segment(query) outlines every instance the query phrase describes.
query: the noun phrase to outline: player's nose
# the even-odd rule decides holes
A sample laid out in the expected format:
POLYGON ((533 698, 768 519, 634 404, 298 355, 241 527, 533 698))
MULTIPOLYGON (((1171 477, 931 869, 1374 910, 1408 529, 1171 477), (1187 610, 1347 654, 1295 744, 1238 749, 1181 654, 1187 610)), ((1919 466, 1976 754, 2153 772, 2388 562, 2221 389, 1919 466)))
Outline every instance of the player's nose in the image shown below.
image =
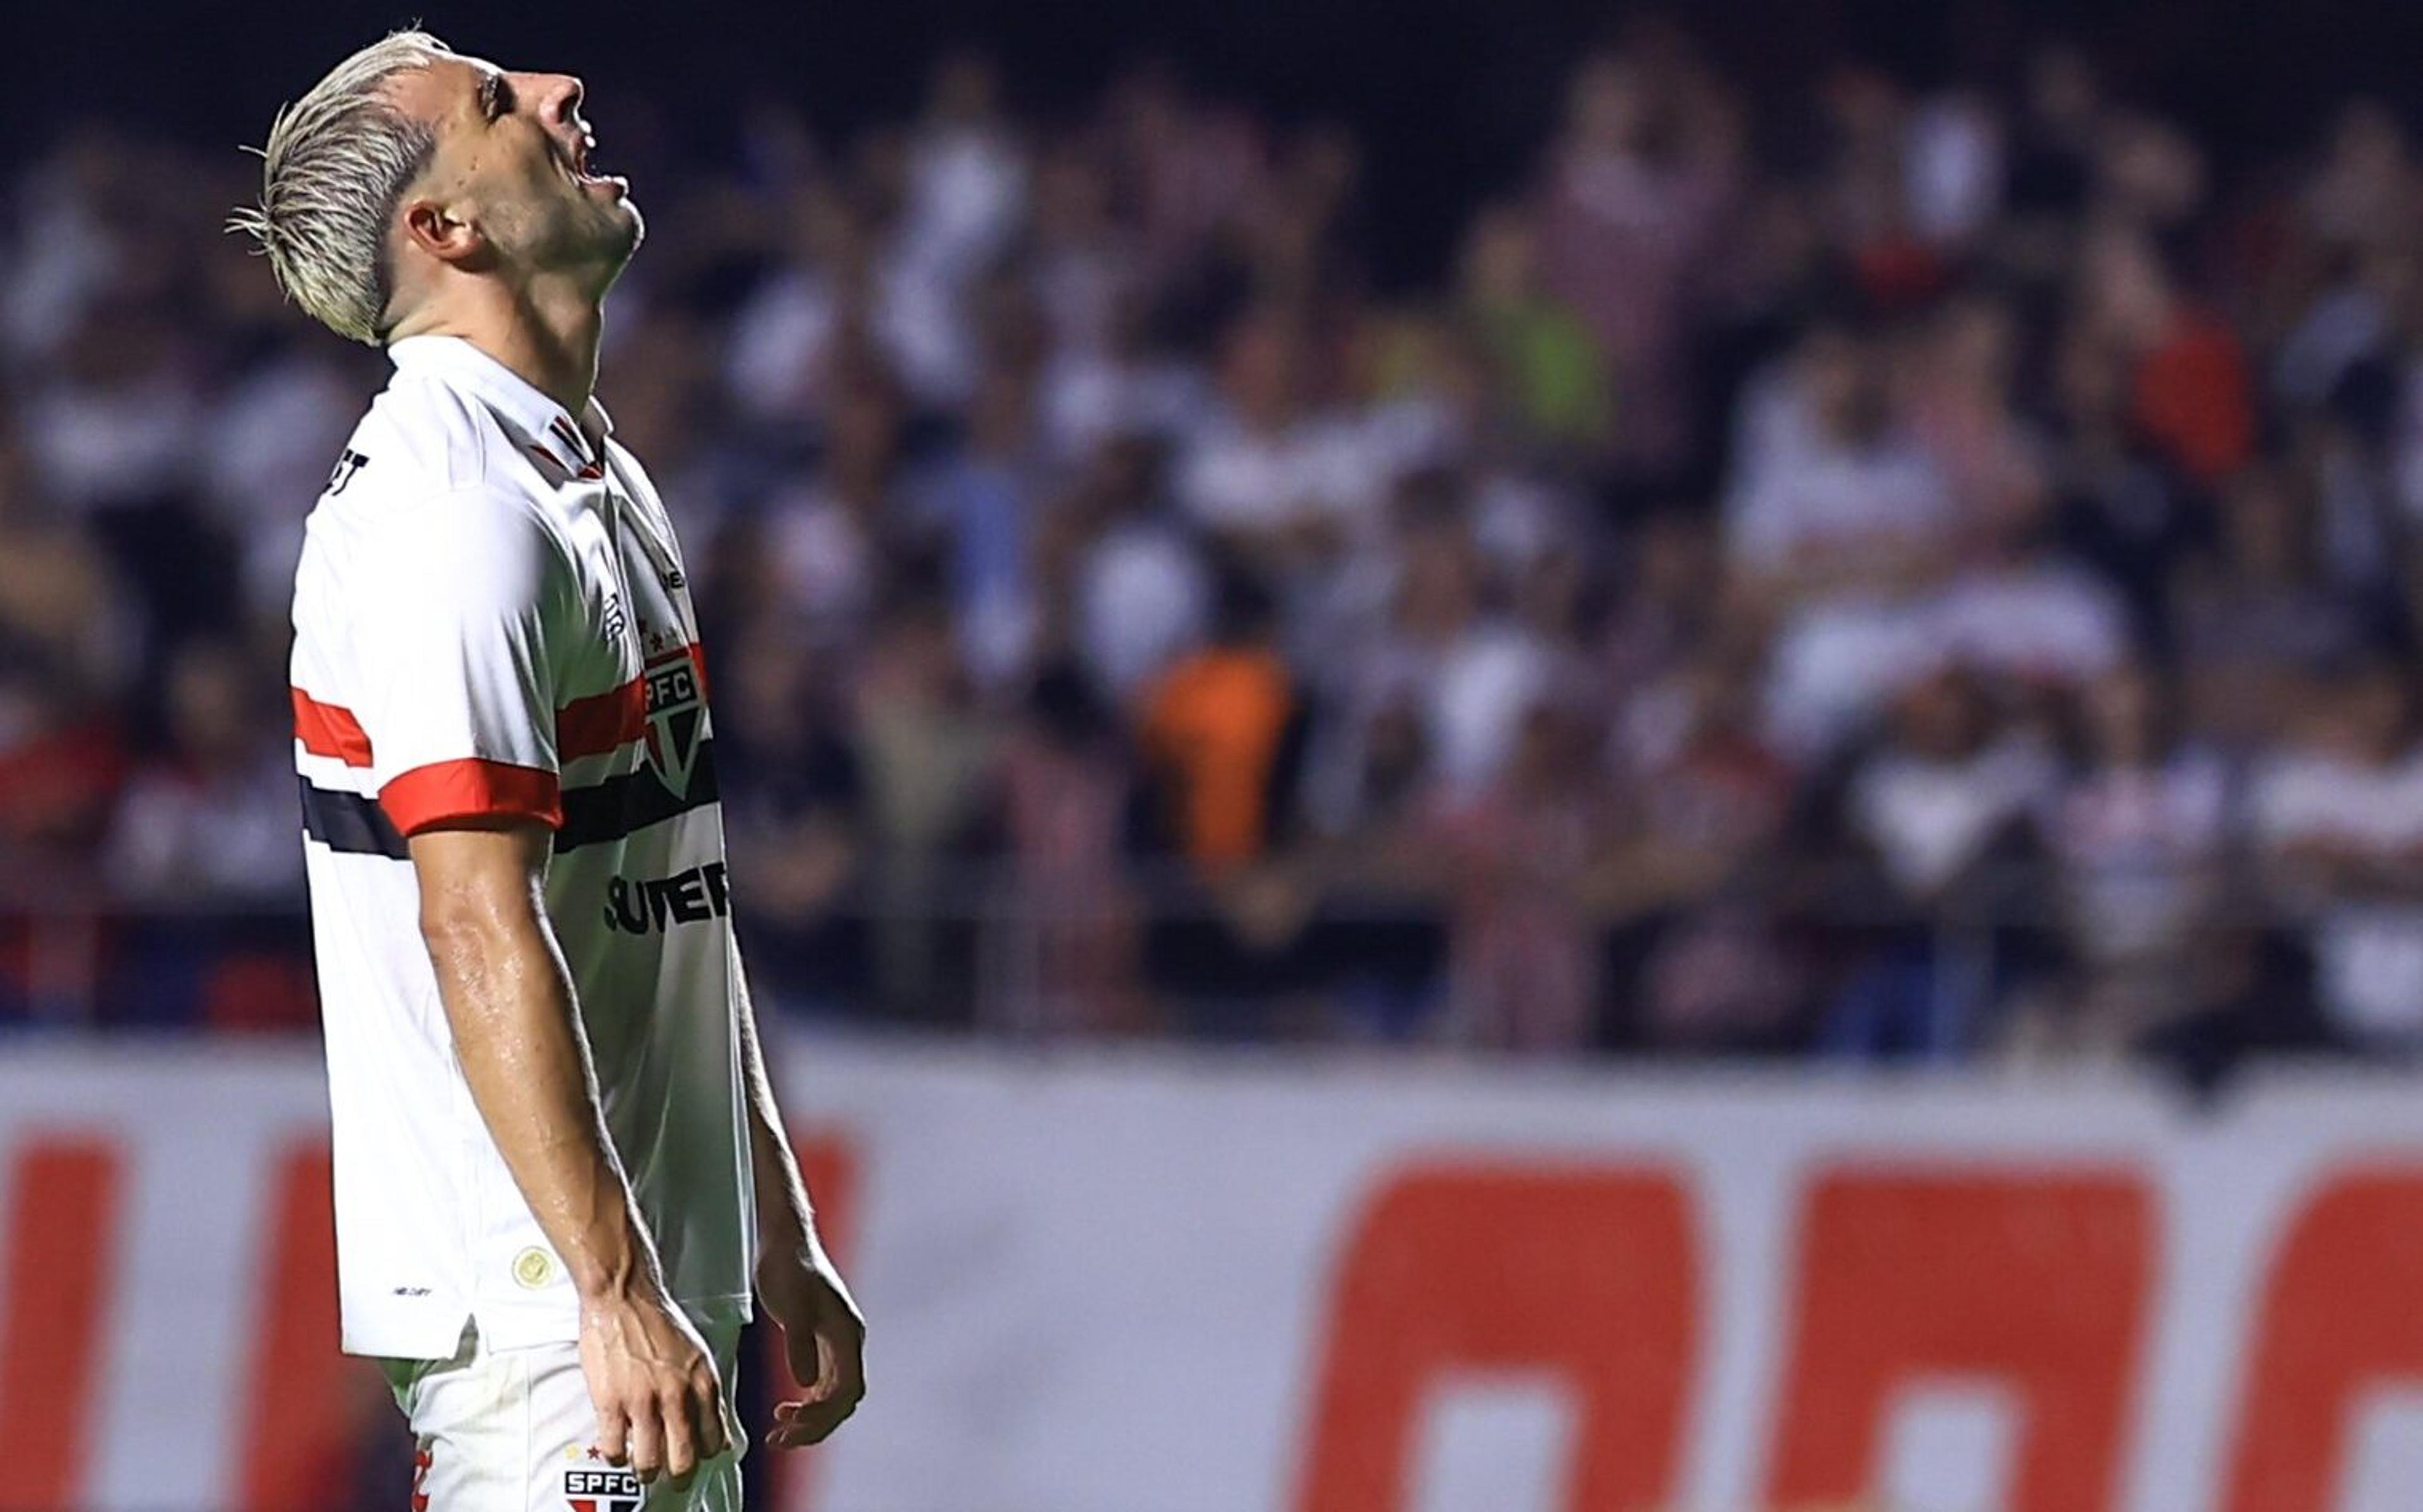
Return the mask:
POLYGON ((562 125, 572 118, 585 96, 585 87, 578 77, 566 74, 540 74, 532 76, 530 87, 542 120, 551 126, 562 125))

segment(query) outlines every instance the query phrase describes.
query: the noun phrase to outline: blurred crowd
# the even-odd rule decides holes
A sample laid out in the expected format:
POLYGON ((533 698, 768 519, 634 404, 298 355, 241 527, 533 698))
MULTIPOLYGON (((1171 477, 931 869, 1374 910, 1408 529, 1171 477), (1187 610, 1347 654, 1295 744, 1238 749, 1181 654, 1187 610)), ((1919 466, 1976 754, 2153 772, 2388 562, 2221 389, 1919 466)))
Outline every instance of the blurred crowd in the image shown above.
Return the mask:
MULTIPOLYGON (((2187 130, 2109 92, 2092 55, 2048 43, 2002 78, 1924 91, 1852 63, 1813 68, 1801 98, 1750 100, 1681 30, 1642 24, 1575 63, 1529 175, 1475 205, 1439 279, 1410 292, 1379 285, 1361 143, 1344 125, 1282 125, 1146 65, 1072 119, 1016 117, 983 55, 944 57, 914 118, 831 141, 779 105, 752 107, 721 158, 686 160, 643 102, 593 101, 603 163, 632 175, 652 232, 611 303, 600 397, 677 514, 703 607, 743 935, 761 993, 792 1011, 1024 1033, 1402 1040, 1514 1049, 1954 1057, 2157 1054, 2201 1074, 2264 1047, 2399 1055, 2423 1044, 2423 767, 2414 675, 2423 618, 2423 162, 2395 110, 2355 99, 2271 161, 2220 168, 2187 130)), ((305 325, 219 220, 247 192, 248 159, 87 131, 14 177, 0 238, 0 1016, 40 1015, 66 919, 105 976, 100 1017, 247 1022, 309 1011, 291 964, 301 864, 282 685, 289 578, 304 515, 385 362, 305 325)))

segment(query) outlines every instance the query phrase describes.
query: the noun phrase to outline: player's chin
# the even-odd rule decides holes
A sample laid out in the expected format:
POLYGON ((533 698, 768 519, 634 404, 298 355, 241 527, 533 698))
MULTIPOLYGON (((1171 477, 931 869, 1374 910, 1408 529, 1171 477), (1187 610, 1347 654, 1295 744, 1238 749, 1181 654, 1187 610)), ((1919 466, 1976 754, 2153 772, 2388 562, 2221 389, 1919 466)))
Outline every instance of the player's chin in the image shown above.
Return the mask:
POLYGON ((596 213, 598 239, 606 255, 615 262, 627 259, 644 239, 646 228, 643 215, 625 182, 619 179, 584 185, 584 194, 596 213))

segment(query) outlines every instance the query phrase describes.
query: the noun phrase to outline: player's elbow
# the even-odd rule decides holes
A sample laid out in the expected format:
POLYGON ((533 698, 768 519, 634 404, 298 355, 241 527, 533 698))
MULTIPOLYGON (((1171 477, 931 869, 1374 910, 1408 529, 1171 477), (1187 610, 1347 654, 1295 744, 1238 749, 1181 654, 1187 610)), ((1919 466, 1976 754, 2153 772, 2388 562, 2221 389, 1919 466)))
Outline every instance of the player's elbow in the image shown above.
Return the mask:
POLYGON ((493 978, 526 953, 544 952, 546 937, 539 900, 530 891, 507 888, 460 884, 423 888, 418 923, 425 946, 440 975, 461 981, 493 978))
POLYGON ((534 888, 462 883, 422 888, 419 921, 421 936, 434 953, 478 955, 510 951, 543 937, 543 906, 534 888))
POLYGON ((511 898, 441 893, 425 894, 418 921, 445 1012, 452 1027, 458 1050, 467 1062, 489 1057, 538 992, 551 994, 547 985, 560 980, 561 969, 545 925, 534 907, 511 898))
POLYGON ((433 894, 423 891, 418 921, 420 934, 431 953, 442 961, 461 957, 483 948, 502 934, 494 904, 451 892, 433 894))
POLYGON ((419 880, 420 934, 440 965, 513 950, 543 938, 544 831, 534 838, 507 833, 455 831, 417 834, 410 843, 419 880))

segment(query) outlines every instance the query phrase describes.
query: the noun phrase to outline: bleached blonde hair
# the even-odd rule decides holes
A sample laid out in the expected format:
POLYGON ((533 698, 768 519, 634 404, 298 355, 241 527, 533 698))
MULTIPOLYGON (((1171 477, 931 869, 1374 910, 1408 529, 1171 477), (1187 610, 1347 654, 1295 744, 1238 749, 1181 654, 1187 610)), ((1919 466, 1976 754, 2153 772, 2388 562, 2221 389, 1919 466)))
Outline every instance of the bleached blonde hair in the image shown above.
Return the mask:
POLYGON ((386 89, 391 78, 453 55, 447 45, 420 29, 397 30, 342 61, 301 98, 279 110, 259 152, 263 161, 263 190, 259 205, 241 207, 230 218, 227 229, 253 237, 284 293, 308 314, 341 336, 374 346, 385 342, 392 288, 388 251, 390 222, 404 191, 427 165, 436 146, 434 128, 398 109, 386 89))

